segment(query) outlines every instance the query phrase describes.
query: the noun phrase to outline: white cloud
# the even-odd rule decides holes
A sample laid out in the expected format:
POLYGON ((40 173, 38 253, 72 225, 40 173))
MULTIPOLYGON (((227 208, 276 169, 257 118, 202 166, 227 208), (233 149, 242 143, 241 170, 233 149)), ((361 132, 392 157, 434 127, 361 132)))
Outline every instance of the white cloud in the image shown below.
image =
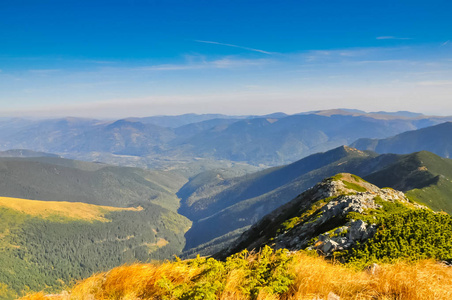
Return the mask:
POLYGON ((403 37, 387 36, 380 36, 375 38, 378 40, 409 40, 413 38, 403 37))
POLYGON ((440 45, 442 46, 445 46, 449 44, 450 42, 450 40, 448 40, 444 42, 440 45))
POLYGON ((195 42, 202 43, 219 45, 231 47, 238 48, 242 49, 256 52, 270 55, 274 54, 278 54, 275 52, 271 52, 259 49, 258 49, 247 47, 231 44, 212 41, 195 40, 195 42))

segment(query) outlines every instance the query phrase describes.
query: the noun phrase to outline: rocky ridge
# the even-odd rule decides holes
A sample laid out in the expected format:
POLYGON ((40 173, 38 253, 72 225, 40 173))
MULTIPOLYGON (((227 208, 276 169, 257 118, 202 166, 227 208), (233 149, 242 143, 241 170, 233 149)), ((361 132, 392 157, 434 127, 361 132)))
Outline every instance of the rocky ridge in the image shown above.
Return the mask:
POLYGON ((373 236, 377 229, 377 224, 369 220, 384 212, 384 203, 393 203, 415 209, 425 209, 427 208, 409 200, 402 192, 389 188, 381 189, 352 174, 342 173, 326 179, 309 189, 285 205, 269 214, 243 234, 238 240, 225 251, 216 255, 220 257, 246 248, 250 250, 257 249, 266 244, 276 249, 285 248, 291 250, 307 249, 316 251, 326 256, 331 256, 336 251, 347 250, 358 242, 363 242, 373 236))

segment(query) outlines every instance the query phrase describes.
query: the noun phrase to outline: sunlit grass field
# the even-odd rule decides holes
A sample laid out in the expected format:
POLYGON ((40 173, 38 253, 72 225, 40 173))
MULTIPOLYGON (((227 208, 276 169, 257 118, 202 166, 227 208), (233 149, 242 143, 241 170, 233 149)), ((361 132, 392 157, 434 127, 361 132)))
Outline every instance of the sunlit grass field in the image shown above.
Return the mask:
POLYGON ((0 197, 0 207, 6 207, 29 215, 43 217, 41 218, 55 217, 88 221, 101 221, 105 222, 109 220, 104 217, 110 212, 117 211, 138 211, 143 208, 122 208, 105 206, 101 206, 77 202, 51 201, 44 201, 15 198, 5 197, 0 197))

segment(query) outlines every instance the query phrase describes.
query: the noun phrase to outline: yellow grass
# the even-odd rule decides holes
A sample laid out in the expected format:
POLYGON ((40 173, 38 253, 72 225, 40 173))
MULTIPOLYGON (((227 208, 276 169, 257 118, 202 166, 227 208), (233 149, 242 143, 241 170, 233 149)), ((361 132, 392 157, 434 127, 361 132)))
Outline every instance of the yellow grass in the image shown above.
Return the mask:
MULTIPOLYGON (((372 271, 358 271, 336 264, 332 264, 318 257, 312 257, 302 253, 296 253, 289 270, 296 276, 288 291, 282 295, 270 295, 263 288, 256 299, 262 300, 317 299, 327 299, 330 293, 336 294, 341 300, 350 299, 404 299, 417 300, 442 299, 446 300, 452 299, 452 268, 433 261, 426 260, 415 263, 402 262, 394 264, 382 265, 372 271)), ((105 273, 97 274, 75 285, 68 294, 57 297, 47 297, 41 293, 21 298, 28 300, 52 299, 59 300, 83 300, 94 299, 98 300, 115 299, 131 300, 146 299, 175 299, 168 296, 167 292, 173 288, 185 284, 189 284, 201 274, 202 268, 194 266, 190 267, 183 262, 170 263, 166 262, 159 264, 137 264, 119 267, 105 273)), ((250 298, 242 293, 241 287, 246 283, 245 274, 240 269, 230 271, 225 278, 224 289, 217 295, 217 299, 226 300, 242 300, 250 298)))
POLYGON ((141 207, 135 208, 122 208, 105 206, 101 206, 83 203, 58 201, 47 201, 33 200, 5 197, 0 197, 0 207, 6 207, 29 215, 38 216, 45 218, 52 216, 57 216, 71 219, 75 219, 88 221, 92 221, 96 220, 105 222, 109 220, 104 217, 110 212, 117 211, 138 211, 143 209, 141 207))

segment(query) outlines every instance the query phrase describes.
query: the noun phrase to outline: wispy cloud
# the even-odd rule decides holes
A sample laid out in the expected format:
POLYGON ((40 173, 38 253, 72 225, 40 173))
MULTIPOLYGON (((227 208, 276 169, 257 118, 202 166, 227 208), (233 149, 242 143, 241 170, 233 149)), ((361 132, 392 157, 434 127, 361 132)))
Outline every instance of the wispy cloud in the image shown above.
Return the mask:
POLYGON ((375 38, 378 40, 410 40, 413 38, 404 37, 388 36, 380 36, 375 38))
POLYGON ((153 71, 174 71, 191 70, 205 68, 206 66, 199 64, 161 64, 163 65, 146 66, 142 67, 134 68, 134 70, 153 71))
POLYGON ((213 41, 195 40, 195 42, 201 43, 212 44, 218 45, 231 47, 238 48, 255 52, 271 55, 274 54, 278 54, 275 52, 271 52, 259 49, 258 49, 247 47, 231 44, 226 43, 222 43, 213 41))
POLYGON ((145 66, 137 68, 137 70, 152 71, 180 71, 187 70, 206 69, 210 68, 217 69, 221 69, 236 68, 258 66, 263 65, 268 63, 269 61, 265 59, 239 59, 226 57, 221 59, 213 60, 207 60, 203 59, 199 61, 185 64, 166 64, 150 66, 145 66))
POLYGON ((445 46, 449 44, 450 42, 450 40, 448 40, 444 42, 440 45, 442 46, 445 46))

